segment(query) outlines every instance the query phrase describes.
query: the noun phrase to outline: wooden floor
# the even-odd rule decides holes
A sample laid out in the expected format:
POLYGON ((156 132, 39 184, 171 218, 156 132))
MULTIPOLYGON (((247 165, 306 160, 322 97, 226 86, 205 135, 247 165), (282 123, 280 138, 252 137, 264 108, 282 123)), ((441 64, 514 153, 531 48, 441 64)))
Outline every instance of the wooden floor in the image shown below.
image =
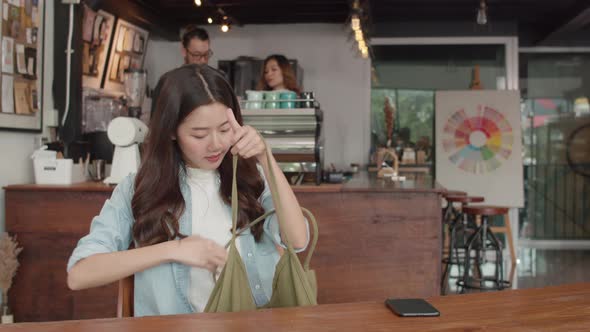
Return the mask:
POLYGON ((519 249, 519 257, 520 263, 517 270, 517 279, 516 286, 520 289, 533 288, 573 283, 590 281, 590 250, 545 250, 525 248, 519 249))
MULTIPOLYGON (((524 289, 545 287, 584 282, 590 282, 590 250, 553 250, 526 248, 517 249, 519 262, 512 274, 512 289, 524 289)), ((449 284, 451 293, 456 293, 458 290, 455 284, 456 279, 451 279, 449 284)), ((510 263, 505 254, 505 266, 507 278, 510 276, 510 263)), ((491 263, 489 266, 484 266, 484 273, 487 268, 492 269, 491 263)), ((468 293, 479 292, 474 290, 469 290, 468 293)), ((452 275, 456 274, 454 269, 452 275)))

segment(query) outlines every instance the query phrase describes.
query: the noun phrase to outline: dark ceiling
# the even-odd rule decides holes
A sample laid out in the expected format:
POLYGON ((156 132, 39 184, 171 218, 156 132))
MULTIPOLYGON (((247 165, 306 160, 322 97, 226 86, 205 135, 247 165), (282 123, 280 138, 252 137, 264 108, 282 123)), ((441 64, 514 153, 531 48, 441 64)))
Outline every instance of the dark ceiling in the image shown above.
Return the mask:
MULTIPOLYGON (((195 5, 194 0, 128 0, 154 13, 174 29, 190 23, 206 25, 208 16, 219 20, 219 8, 241 25, 254 24, 301 23, 346 23, 349 18, 351 1, 343 0, 202 0, 203 4, 200 8, 195 5)), ((501 22, 509 22, 519 31, 534 31, 536 41, 540 42, 561 33, 569 33, 587 28, 590 22, 590 0, 486 0, 488 8, 488 16, 492 27, 501 22)), ((460 22, 474 22, 479 4, 479 0, 361 0, 370 19, 371 33, 379 35, 385 32, 374 30, 385 29, 390 23, 445 22, 449 23, 460 22)))
POLYGON ((337 23, 346 21, 350 10, 349 1, 345 0, 222 0, 212 1, 202 0, 202 7, 196 7, 194 0, 139 0, 181 25, 190 23, 199 24, 207 24, 207 18, 211 16, 218 18, 217 8, 220 8, 230 16, 234 17, 240 24, 266 24, 289 23, 303 23, 322 22, 337 23))

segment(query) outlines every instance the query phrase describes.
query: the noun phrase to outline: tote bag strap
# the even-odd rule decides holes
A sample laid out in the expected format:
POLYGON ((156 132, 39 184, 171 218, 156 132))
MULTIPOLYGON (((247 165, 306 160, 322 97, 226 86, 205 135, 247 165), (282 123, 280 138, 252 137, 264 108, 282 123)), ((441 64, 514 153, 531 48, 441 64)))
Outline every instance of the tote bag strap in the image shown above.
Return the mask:
MULTIPOLYGON (((268 211, 238 231, 237 228, 238 201, 237 194, 237 174, 238 156, 234 154, 232 162, 233 167, 232 190, 231 202, 232 210, 232 240, 226 244, 226 248, 238 236, 246 230, 250 228, 274 213, 276 213, 280 229, 284 229, 282 218, 283 213, 276 208, 281 206, 276 184, 276 178, 274 170, 272 166, 271 159, 270 149, 266 148, 266 156, 269 167, 268 181, 271 188, 271 193, 275 207, 275 209, 268 211)), ((302 211, 311 224, 313 232, 312 238, 308 252, 308 254, 304 262, 304 269, 309 271, 309 265, 317 244, 318 238, 318 227, 316 219, 310 211, 302 207, 302 211)), ((293 248, 288 238, 286 232, 283 236, 283 241, 287 246, 287 248, 293 250, 293 248)))
MULTIPOLYGON (((318 227, 317 222, 314 216, 308 209, 301 207, 303 213, 309 221, 312 228, 312 237, 311 241, 309 245, 308 253, 304 262, 304 269, 309 271, 309 265, 316 247, 318 239, 318 227)), ((264 220, 271 215, 275 213, 275 209, 270 210, 250 223, 244 227, 237 231, 236 236, 240 236, 243 232, 264 220)), ((228 247, 230 242, 226 243, 226 248, 228 247)))

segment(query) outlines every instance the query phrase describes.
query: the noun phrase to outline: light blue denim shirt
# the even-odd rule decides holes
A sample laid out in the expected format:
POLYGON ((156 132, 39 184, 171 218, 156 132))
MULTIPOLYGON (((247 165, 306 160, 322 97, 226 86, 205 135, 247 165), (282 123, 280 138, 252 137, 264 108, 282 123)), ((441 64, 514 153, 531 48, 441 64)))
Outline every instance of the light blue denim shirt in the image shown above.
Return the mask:
MULTIPOLYGON (((99 215, 92 220, 89 233, 79 241, 70 258, 67 267, 68 272, 79 260, 95 254, 126 250, 132 242, 132 226, 134 219, 132 214, 131 203, 134 191, 134 175, 129 175, 114 190, 110 199, 106 201, 99 215)), ((193 313, 195 311, 188 298, 190 279, 190 266, 177 263, 166 263, 135 273, 134 292, 134 316, 142 316, 193 313)), ((253 235, 248 231, 243 232, 239 242, 243 260, 245 264, 253 297, 258 307, 266 304, 271 296, 275 265, 279 255, 275 247, 275 243, 285 247, 281 240, 277 218, 273 215, 265 219, 263 236, 259 242, 255 242, 253 235)), ((180 181, 181 191, 185 201, 185 211, 179 221, 180 234, 192 235, 191 189, 186 182, 186 175, 181 171, 180 181)), ((265 180, 265 189, 259 200, 266 212, 274 208, 268 185, 265 180)), ((307 238, 309 242, 309 225, 307 224, 307 238)))

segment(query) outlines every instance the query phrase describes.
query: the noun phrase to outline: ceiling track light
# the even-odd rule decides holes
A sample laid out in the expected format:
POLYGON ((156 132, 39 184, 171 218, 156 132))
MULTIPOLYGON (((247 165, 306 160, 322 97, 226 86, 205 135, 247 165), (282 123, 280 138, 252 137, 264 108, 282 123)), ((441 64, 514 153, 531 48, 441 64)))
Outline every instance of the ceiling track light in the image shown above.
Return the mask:
POLYGON ((358 42, 362 40, 363 40, 363 34, 361 30, 356 30, 355 33, 355 40, 358 42))
MULTIPOLYGON (((240 22, 236 18, 230 14, 225 12, 222 8, 216 6, 214 17, 215 15, 215 20, 219 26, 220 31, 225 33, 231 30, 235 26, 241 26, 240 22)), ((210 17, 206 20, 211 24, 213 23, 213 19, 210 17)))
POLYGON ((355 40, 357 52, 360 52, 361 57, 365 59, 369 57, 369 43, 365 40, 366 32, 362 27, 367 23, 363 21, 369 18, 363 14, 363 7, 365 7, 361 5, 361 0, 354 0, 351 4, 350 27, 351 25, 352 34, 355 40))
POLYGON ((353 30, 356 31, 360 30, 360 19, 357 14, 353 15, 351 21, 351 25, 353 30))
POLYGON ((229 31, 230 29, 230 22, 228 16, 224 13, 222 17, 220 28, 221 31, 224 32, 224 33, 229 31))
POLYGON ((194 0, 195 5, 198 7, 202 6, 202 1, 200 0, 194 0))
POLYGON ((358 46, 359 50, 367 47, 367 46, 364 40, 362 40, 358 42, 358 46))
POLYGON ((487 5, 485 0, 480 0, 479 8, 478 9, 477 14, 476 21, 478 25, 485 25, 488 23, 487 6, 487 5))

